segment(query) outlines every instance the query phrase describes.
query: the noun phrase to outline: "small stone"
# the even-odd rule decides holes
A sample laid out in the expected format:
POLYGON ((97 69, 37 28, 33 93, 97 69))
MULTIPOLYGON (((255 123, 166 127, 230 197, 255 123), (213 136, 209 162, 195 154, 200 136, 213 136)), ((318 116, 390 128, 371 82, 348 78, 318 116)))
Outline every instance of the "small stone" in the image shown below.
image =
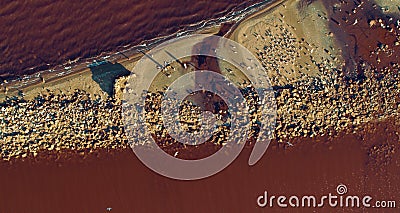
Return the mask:
POLYGON ((373 20, 369 20, 369 25, 370 27, 374 26, 377 22, 376 20, 372 19, 373 20))

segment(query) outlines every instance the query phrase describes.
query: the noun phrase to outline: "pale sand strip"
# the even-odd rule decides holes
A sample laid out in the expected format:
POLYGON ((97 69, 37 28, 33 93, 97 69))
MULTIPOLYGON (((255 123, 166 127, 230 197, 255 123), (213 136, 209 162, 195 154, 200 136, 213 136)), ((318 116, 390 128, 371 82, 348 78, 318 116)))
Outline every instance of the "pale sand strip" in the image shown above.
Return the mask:
MULTIPOLYGON (((92 78, 92 74, 90 68, 84 68, 85 64, 81 64, 77 70, 69 74, 57 77, 55 73, 48 73, 40 76, 45 81, 38 81, 29 84, 18 89, 18 90, 9 88, 4 86, 0 87, 0 101, 4 101, 6 97, 20 96, 18 95, 22 92, 25 99, 29 100, 41 94, 46 94, 49 92, 56 94, 64 93, 68 94, 72 93, 76 90, 81 90, 85 91, 90 94, 95 95, 93 94, 99 95, 104 98, 108 96, 107 95, 92 78)), ((129 71, 133 69, 137 61, 141 59, 143 55, 141 53, 129 55, 122 59, 111 62, 115 64, 120 64, 124 67, 129 71)), ((198 31, 197 33, 202 34, 215 34, 219 31, 220 27, 218 24, 217 26, 207 27, 198 31)))

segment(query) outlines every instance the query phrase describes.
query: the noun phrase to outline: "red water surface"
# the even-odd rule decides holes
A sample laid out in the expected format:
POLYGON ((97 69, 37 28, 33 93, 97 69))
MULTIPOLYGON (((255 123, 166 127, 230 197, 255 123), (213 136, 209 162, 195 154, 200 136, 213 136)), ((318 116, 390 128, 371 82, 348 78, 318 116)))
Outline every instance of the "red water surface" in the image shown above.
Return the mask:
POLYGON ((333 140, 323 137, 308 139, 297 139, 291 142, 295 145, 290 146, 273 142, 262 159, 254 166, 250 167, 247 163, 251 149, 247 147, 231 165, 217 175, 197 181, 181 181, 169 179, 153 172, 147 168, 138 160, 130 149, 122 150, 100 150, 83 156, 78 154, 40 153, 38 158, 13 161, 12 165, 4 162, 0 164, 0 212, 41 212, 107 212, 106 208, 112 208, 111 212, 284 212, 398 212, 400 205, 400 173, 399 138, 396 133, 398 126, 394 125, 394 119, 376 124, 367 125, 355 134, 342 135, 333 140), (265 207, 261 208, 257 206, 257 197, 267 191, 271 195, 308 195, 321 196, 331 193, 336 195, 336 187, 340 184, 346 184, 348 191, 346 195, 370 195, 376 200, 396 200, 397 209, 320 208, 314 209, 307 208, 285 209, 265 207))
POLYGON ((139 1, 135 0, 130 1, 126 0, 95 1, 81 0, 64 1, 60 0, 37 0, 31 1, 19 0, 13 1, 5 0, 0 2, 0 26, 1 30, 0 37, 0 77, 12 76, 32 73, 38 70, 47 69, 70 60, 98 55, 104 52, 114 51, 126 45, 138 44, 145 40, 174 33, 183 28, 201 21, 221 17, 232 11, 240 10, 261 0, 255 0, 242 1, 238 0, 205 0, 199 1, 177 0, 172 1, 162 0, 139 1))

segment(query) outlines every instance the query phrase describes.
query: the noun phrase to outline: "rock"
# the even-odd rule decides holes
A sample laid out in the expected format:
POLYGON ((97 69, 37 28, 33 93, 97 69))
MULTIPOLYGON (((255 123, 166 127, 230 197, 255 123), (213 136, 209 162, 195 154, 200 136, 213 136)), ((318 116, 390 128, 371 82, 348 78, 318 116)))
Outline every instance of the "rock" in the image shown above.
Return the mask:
POLYGON ((373 19, 368 21, 370 27, 374 26, 375 24, 376 26, 377 21, 373 19))

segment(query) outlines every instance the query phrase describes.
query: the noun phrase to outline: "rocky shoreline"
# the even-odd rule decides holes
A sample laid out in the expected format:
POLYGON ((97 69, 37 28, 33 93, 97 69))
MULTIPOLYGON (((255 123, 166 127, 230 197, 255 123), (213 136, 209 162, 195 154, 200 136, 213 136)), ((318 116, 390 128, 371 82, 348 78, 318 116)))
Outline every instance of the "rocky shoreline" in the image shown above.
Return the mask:
MULTIPOLYGON (((296 1, 287 1, 292 3, 284 4, 254 25, 245 22, 241 23, 249 28, 237 27, 236 38, 259 58, 268 72, 276 93, 277 115, 275 138, 278 142, 290 144, 295 137, 311 138, 319 136, 335 137, 340 132, 352 133, 365 123, 383 121, 390 117, 397 117, 400 109, 400 84, 398 63, 392 63, 390 69, 381 70, 366 61, 358 65, 362 72, 355 77, 349 76, 344 66, 346 62, 341 56, 333 41, 334 34, 322 26, 320 34, 328 36, 320 40, 311 40, 315 35, 306 34, 301 30, 311 28, 306 20, 318 18, 311 27, 317 27, 329 20, 323 18, 324 11, 319 4, 313 3, 308 10, 317 10, 313 17, 304 17, 305 12, 298 9, 296 1), (286 15, 292 10, 298 11, 298 19, 286 15), (300 18, 307 23, 299 22, 300 18)), ((123 148, 129 146, 121 117, 121 92, 124 86, 124 80, 117 79, 115 96, 109 97, 92 94, 80 89, 68 94, 57 94, 51 91, 40 95, 31 100, 26 100, 22 97, 9 98, 1 104, 0 117, 0 148, 1 158, 7 160, 16 157, 26 157, 32 154, 36 155, 42 150, 89 150, 99 148, 123 148)), ((159 121, 150 121, 149 126, 155 127, 159 121)), ((196 123, 188 118, 191 125, 196 123)))
MULTIPOLYGON (((0 116, 1 140, 1 155, 4 160, 19 156, 25 157, 30 153, 36 154, 42 150, 53 150, 68 149, 77 150, 103 148, 119 148, 128 146, 127 139, 123 131, 124 127, 121 117, 121 104, 113 98, 103 99, 98 96, 93 96, 83 91, 78 91, 69 95, 58 95, 50 94, 39 96, 32 100, 26 100, 15 97, 8 99, 1 104, 0 116)), ((275 137, 279 142, 287 142, 296 137, 334 136, 338 132, 346 131, 351 132, 357 129, 361 124, 379 120, 383 120, 389 117, 398 116, 400 104, 399 91, 399 78, 392 75, 386 75, 383 79, 369 78, 356 80, 342 81, 313 78, 307 81, 298 81, 287 88, 280 88, 276 90, 277 118, 275 137)), ((340 73, 332 79, 339 79, 343 77, 340 73)))

